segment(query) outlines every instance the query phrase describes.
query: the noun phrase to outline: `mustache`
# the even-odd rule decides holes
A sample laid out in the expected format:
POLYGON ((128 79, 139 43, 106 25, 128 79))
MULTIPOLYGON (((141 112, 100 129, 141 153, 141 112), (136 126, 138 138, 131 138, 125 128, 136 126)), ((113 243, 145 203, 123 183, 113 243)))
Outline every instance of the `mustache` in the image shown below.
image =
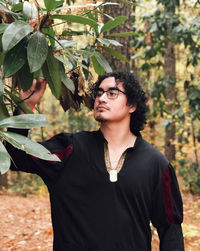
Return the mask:
POLYGON ((100 104, 98 106, 97 104, 96 110, 103 108, 109 110, 111 109, 106 105, 100 104))

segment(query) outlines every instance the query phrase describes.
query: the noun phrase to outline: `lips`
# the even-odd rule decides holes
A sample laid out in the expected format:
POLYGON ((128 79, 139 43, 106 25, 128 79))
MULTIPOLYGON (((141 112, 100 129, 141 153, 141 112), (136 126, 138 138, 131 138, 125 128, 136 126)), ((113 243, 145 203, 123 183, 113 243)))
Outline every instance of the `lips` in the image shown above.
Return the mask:
POLYGON ((98 105, 96 109, 97 110, 109 110, 108 107, 107 107, 103 105, 98 105))

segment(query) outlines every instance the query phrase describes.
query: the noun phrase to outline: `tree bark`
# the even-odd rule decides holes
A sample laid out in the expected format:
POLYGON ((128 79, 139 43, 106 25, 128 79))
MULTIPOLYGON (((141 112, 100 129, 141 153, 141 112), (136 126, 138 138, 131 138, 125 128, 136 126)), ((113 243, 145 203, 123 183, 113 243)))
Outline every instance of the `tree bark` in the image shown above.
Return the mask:
MULTIPOLYGON (((112 30, 112 33, 129 32, 130 30, 130 21, 131 9, 131 5, 120 3, 118 4, 120 5, 105 5, 103 11, 108 15, 109 15, 114 18, 118 16, 126 16, 127 18, 125 22, 112 30)), ((120 53, 124 56, 129 60, 130 60, 130 38, 128 37, 116 37, 118 38, 113 38, 116 40, 122 44, 124 46, 113 46, 112 48, 120 53)), ((105 55, 104 55, 114 71, 129 71, 131 66, 127 63, 115 58, 112 58, 114 57, 107 54, 105 55)), ((109 21, 108 17, 104 16, 104 23, 108 21, 109 21)))
MULTIPOLYGON (((173 142, 175 138, 175 133, 176 129, 175 126, 175 122, 172 118, 172 122, 171 126, 167 126, 165 129, 165 154, 169 161, 171 162, 175 160, 175 156, 176 152, 174 143, 173 142)), ((175 62, 176 64, 174 49, 174 44, 170 41, 169 41, 166 48, 164 58, 164 67, 165 77, 169 76, 170 77, 174 78, 174 81, 176 77, 175 62)), ((175 83, 171 83, 169 87, 164 91, 166 91, 166 95, 168 110, 169 111, 173 112, 175 109, 176 98, 176 94, 175 83)), ((169 36, 170 38, 170 33, 169 36)))
POLYGON ((8 187, 8 180, 7 173, 6 173, 3 175, 0 174, 0 190, 5 189, 3 188, 7 189, 8 187))

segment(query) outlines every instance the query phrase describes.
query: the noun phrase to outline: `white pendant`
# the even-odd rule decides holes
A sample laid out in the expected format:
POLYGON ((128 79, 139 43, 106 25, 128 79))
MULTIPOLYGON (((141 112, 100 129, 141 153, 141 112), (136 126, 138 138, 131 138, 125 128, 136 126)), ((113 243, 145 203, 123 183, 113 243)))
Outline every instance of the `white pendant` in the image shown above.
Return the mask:
POLYGON ((110 181, 112 182, 116 182, 117 180, 117 170, 110 170, 110 174, 109 172, 110 176, 110 181))

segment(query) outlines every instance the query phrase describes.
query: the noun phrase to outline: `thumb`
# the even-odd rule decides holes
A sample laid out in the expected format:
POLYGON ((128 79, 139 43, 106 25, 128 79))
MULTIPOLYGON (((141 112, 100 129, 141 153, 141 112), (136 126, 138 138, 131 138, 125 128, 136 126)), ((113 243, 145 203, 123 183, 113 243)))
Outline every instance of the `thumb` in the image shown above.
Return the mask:
POLYGON ((32 85, 30 89, 28 89, 32 92, 35 91, 37 83, 37 80, 35 79, 33 79, 32 85))
POLYGON ((39 78, 36 83, 36 88, 35 86, 36 90, 37 91, 39 92, 43 95, 46 89, 47 83, 45 79, 41 78, 39 78))

